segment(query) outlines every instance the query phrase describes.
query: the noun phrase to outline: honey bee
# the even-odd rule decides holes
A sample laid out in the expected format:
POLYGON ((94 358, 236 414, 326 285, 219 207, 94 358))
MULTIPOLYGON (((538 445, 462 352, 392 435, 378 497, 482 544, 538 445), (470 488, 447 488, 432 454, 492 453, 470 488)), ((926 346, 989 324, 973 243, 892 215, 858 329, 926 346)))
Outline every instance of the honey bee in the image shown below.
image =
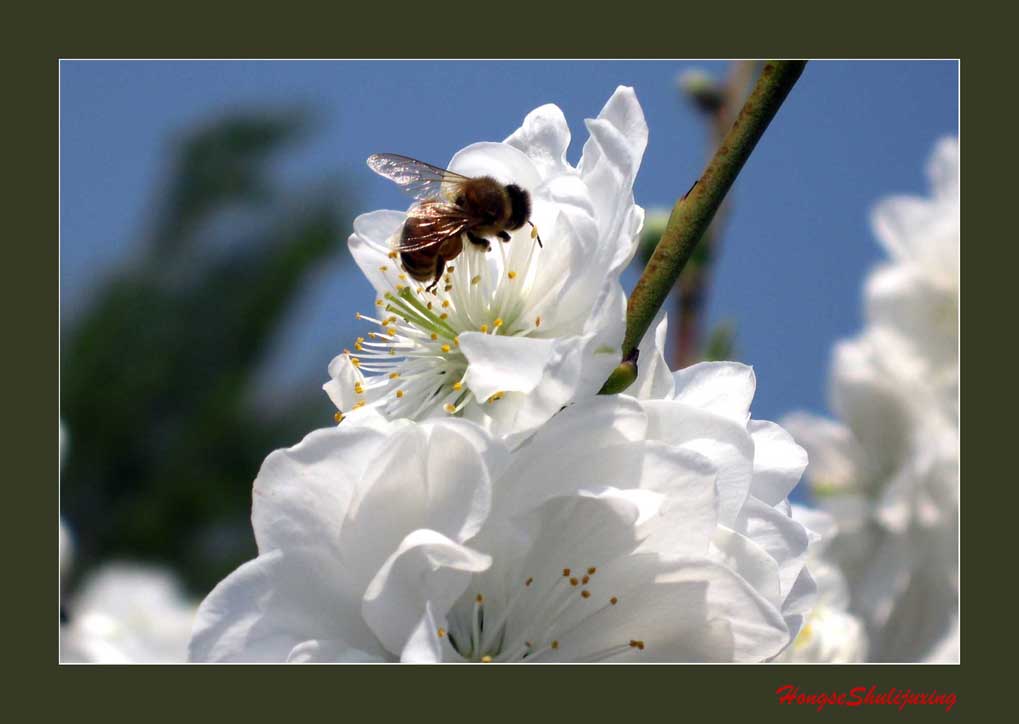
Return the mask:
POLYGON ((463 250, 463 238, 487 251, 492 246, 486 237, 494 236, 507 243, 512 238, 508 232, 521 228, 527 222, 532 228, 532 236, 541 247, 541 239, 530 219, 531 203, 528 192, 515 184, 504 185, 489 176, 471 178, 404 156, 393 154, 374 154, 367 159, 368 166, 378 174, 393 181, 418 202, 408 212, 397 248, 402 265, 415 280, 422 282, 432 280, 426 290, 431 291, 441 279, 447 262, 456 258, 463 250))

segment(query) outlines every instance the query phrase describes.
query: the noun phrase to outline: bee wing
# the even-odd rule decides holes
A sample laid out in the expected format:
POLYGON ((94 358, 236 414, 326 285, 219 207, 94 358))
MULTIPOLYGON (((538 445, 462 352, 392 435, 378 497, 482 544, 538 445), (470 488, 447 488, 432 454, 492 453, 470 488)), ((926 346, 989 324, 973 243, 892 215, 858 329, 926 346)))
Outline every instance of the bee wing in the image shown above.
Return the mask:
POLYGON ((397 184, 405 192, 419 201, 439 197, 451 200, 456 189, 469 178, 406 156, 394 154, 374 154, 367 159, 367 164, 373 171, 397 184))
POLYGON ((432 202, 414 205, 408 213, 408 217, 414 217, 415 221, 414 225, 415 231, 413 240, 407 241, 400 240, 396 242, 396 249, 401 252, 411 252, 439 244, 466 231, 470 225, 472 219, 456 205, 442 202, 432 202))

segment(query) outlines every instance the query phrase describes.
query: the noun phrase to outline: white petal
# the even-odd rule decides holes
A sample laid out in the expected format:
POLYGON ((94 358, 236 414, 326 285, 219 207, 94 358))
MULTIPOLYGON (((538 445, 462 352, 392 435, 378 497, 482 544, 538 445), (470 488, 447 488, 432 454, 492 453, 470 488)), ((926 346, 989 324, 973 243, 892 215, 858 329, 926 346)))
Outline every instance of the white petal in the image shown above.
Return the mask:
POLYGON ((422 617, 409 636, 406 644, 401 652, 401 662, 410 663, 436 663, 443 661, 443 654, 441 642, 438 632, 438 625, 432 613, 431 603, 427 602, 422 617))
POLYGON ((387 210, 381 210, 359 215, 354 222, 354 233, 348 238, 348 246, 356 263, 379 295, 393 291, 394 273, 398 265, 398 261, 387 256, 392 247, 391 240, 400 230, 407 216, 402 212, 387 210), (390 272, 389 278, 381 269, 384 265, 390 272))
POLYGON ((505 143, 482 142, 473 144, 457 152, 449 163, 449 170, 470 177, 489 176, 504 184, 517 184, 529 192, 542 184, 542 178, 531 159, 519 149, 505 143))
POLYGON ((542 376, 551 359, 555 344, 553 340, 483 334, 476 332, 467 332, 459 336, 461 350, 470 365, 463 380, 479 401, 483 401, 500 391, 530 393, 542 380, 542 376))
POLYGON ((312 639, 300 643, 293 648, 287 658, 287 663, 351 663, 384 662, 387 660, 382 657, 352 648, 345 642, 339 639, 312 639))
POLYGON ((436 615, 443 616, 466 589, 473 573, 483 571, 491 565, 491 557, 461 545, 434 531, 421 529, 411 532, 382 566, 366 590, 362 606, 362 613, 365 620, 385 647, 395 654, 401 653, 425 612, 426 604, 430 603, 436 615))
POLYGON ((750 407, 756 388, 756 378, 752 367, 734 362, 702 362, 674 372, 675 390, 675 400, 710 411, 744 424, 748 421, 750 414, 750 407))
POLYGON ((530 112, 525 118, 521 127, 505 140, 505 143, 522 151, 529 157, 543 178, 547 178, 564 174, 572 171, 566 160, 566 152, 570 142, 571 134, 565 118, 559 107, 553 104, 546 104, 530 112))
POLYGON ((254 483, 252 507, 252 523, 260 552, 265 553, 274 549, 316 545, 329 546, 339 551, 339 523, 344 518, 364 469, 372 462, 388 438, 384 433, 369 428, 342 425, 336 428, 313 431, 295 447, 273 452, 265 460, 254 483))
POLYGON ((786 498, 799 481, 808 462, 806 453, 783 428, 773 422, 754 420, 747 425, 755 445, 753 482, 751 490, 752 494, 769 505, 774 505, 786 498))
POLYGON ((719 524, 732 525, 750 492, 754 458, 754 443, 744 425, 707 411, 677 402, 649 400, 641 404, 648 417, 648 439, 662 441, 672 445, 678 445, 707 457, 718 470, 717 483, 719 524))
POLYGON ((273 551, 244 564, 216 586, 199 608, 189 649, 189 657, 191 661, 284 662, 295 647, 305 641, 338 639, 349 642, 352 647, 374 656, 382 653, 358 614, 358 605, 349 588, 349 581, 341 563, 329 554, 319 550, 301 549, 289 551, 273 551))
POLYGON ((740 518, 737 523, 738 530, 763 548, 778 563, 782 597, 786 598, 805 565, 809 541, 805 527, 793 519, 751 496, 741 512, 740 518))
POLYGON ((626 390, 626 394, 631 395, 639 399, 674 399, 675 385, 673 375, 664 356, 664 350, 666 345, 668 324, 667 314, 661 309, 651 327, 653 334, 646 334, 639 345, 638 368, 638 376, 634 383, 626 390))

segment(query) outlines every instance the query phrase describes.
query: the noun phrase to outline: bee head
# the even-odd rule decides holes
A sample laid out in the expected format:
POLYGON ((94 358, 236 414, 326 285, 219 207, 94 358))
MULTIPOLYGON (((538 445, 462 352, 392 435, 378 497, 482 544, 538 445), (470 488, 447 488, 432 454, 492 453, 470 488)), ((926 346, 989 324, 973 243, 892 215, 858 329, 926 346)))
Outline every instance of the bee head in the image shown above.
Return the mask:
POLYGON ((505 189, 510 201, 510 215, 506 225, 508 229, 513 230, 519 229, 523 224, 527 222, 531 214, 531 205, 528 192, 524 190, 516 184, 509 184, 505 189))

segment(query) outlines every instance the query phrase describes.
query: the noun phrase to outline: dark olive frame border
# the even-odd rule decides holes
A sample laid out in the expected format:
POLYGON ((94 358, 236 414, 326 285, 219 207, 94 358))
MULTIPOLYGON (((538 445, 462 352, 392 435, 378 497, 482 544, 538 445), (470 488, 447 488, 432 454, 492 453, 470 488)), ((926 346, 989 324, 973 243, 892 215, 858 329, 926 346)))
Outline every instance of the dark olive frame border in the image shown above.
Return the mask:
MULTIPOLYGON (((16 190, 7 192, 11 209, 28 207, 29 213, 11 214, 19 228, 7 233, 7 305, 16 333, 8 336, 7 378, 17 413, 7 415, 16 466, 7 478, 7 528, 16 558, 9 565, 7 658, 40 685, 21 687, 37 713, 79 716, 90 709, 112 720, 206 718, 214 708, 232 717, 373 716, 487 717, 494 710, 525 717, 549 715, 622 720, 660 716, 681 720, 695 714, 727 721, 741 714, 789 719, 852 715, 900 720, 905 715, 946 716, 938 708, 825 710, 777 705, 774 690, 790 682, 805 690, 845 690, 859 685, 956 691, 960 700, 953 712, 997 709, 998 693, 985 676, 997 669, 992 650, 980 627, 1009 634, 1008 617, 986 588, 1013 547, 1008 544, 996 555, 981 542, 980 530, 996 529, 1006 506, 990 502, 1010 481, 989 460, 993 448, 973 435, 963 435, 965 476, 975 492, 964 496, 964 666, 789 666, 477 667, 323 667, 282 670, 278 667, 57 667, 55 600, 58 361, 58 58, 141 57, 377 57, 383 49, 379 39, 416 31, 397 51, 403 56, 580 58, 795 57, 960 58, 965 116, 967 190, 963 223, 977 249, 1001 248, 1010 242, 1008 227, 990 228, 993 192, 983 193, 993 185, 1000 115, 976 108, 976 99, 987 92, 1004 95, 993 73, 1000 63, 979 57, 983 49, 1007 42, 992 26, 966 41, 964 16, 882 3, 839 7, 823 4, 715 8, 633 3, 558 8, 548 2, 497 7, 490 18, 480 9, 431 14, 385 6, 377 20, 351 4, 302 9, 292 2, 269 14, 238 15, 209 3, 103 11, 94 6, 53 9, 30 18, 23 9, 11 11, 8 67, 16 73, 7 105, 16 190), (508 23, 513 42, 497 42, 508 23), (394 26, 400 12, 409 21, 394 26)), ((963 272, 969 335, 962 337, 967 363, 983 356, 977 320, 995 319, 979 313, 989 289, 978 259, 964 248, 963 272)), ((990 384, 964 372, 967 421, 990 442, 997 442, 981 406, 990 384)), ((1004 178, 997 188, 1010 190, 1015 184, 1004 178)), ((987 330, 998 340, 1004 327, 987 330)))

